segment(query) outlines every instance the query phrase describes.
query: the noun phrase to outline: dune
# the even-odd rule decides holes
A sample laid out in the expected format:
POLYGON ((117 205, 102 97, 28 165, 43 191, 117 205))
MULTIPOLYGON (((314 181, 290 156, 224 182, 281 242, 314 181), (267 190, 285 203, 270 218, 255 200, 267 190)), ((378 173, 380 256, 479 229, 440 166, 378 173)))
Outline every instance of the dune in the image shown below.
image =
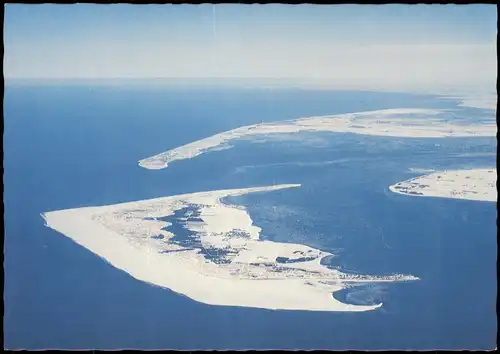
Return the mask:
POLYGON ((204 304, 286 310, 327 311, 364 311, 373 310, 383 305, 360 306, 343 303, 333 298, 332 293, 356 284, 418 280, 410 275, 373 276, 346 274, 319 264, 321 259, 332 254, 300 244, 272 242, 260 239, 260 228, 255 225, 244 207, 227 204, 222 199, 226 197, 300 187, 299 183, 262 187, 202 192, 104 206, 79 208, 47 212, 42 214, 47 226, 64 235, 104 259, 115 267, 126 272, 138 280, 166 288, 204 304), (162 219, 186 208, 191 209, 183 215, 184 226, 196 242, 188 247, 177 240, 178 236, 166 230, 172 223, 162 219))

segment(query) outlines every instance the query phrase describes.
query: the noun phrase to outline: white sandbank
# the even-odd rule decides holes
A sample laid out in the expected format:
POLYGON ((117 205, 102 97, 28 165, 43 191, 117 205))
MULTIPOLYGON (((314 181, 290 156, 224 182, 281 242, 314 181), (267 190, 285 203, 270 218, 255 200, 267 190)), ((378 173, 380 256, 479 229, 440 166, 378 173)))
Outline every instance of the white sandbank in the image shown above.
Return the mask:
POLYGON ((382 110, 327 116, 321 116, 278 122, 257 124, 242 127, 227 131, 184 145, 139 161, 140 166, 149 169, 160 169, 165 168, 173 161, 193 158, 203 153, 217 150, 222 145, 224 150, 230 148, 229 141, 239 139, 246 136, 281 133, 314 132, 318 131, 354 133, 359 134, 381 136, 429 138, 485 136, 495 136, 497 131, 496 122, 492 119, 491 123, 470 125, 454 124, 448 118, 445 110, 418 109, 388 109, 382 110))
POLYGON ((428 174, 407 180, 390 186, 389 189, 396 193, 414 196, 426 196, 484 201, 497 202, 497 194, 496 183, 497 173, 496 169, 472 169, 470 170, 461 170, 441 171, 428 174))
POLYGON ((444 98, 460 100, 461 102, 457 105, 461 107, 466 107, 486 109, 495 110, 497 105, 497 94, 486 94, 480 93, 482 94, 454 95, 443 97, 444 98))
POLYGON ((355 283, 407 281, 419 278, 399 274, 381 277, 373 276, 349 275, 320 265, 321 258, 332 254, 303 245, 259 240, 260 228, 254 225, 244 207, 225 204, 220 199, 225 197, 297 187, 298 183, 263 187, 203 192, 97 207, 88 207, 47 212, 42 214, 47 226, 59 232, 103 258, 113 266, 128 273, 136 279, 169 289, 205 304, 289 310, 338 311, 364 311, 376 309, 382 305, 358 306, 341 303, 332 297, 332 293, 355 283), (188 207, 194 208, 198 219, 189 218, 191 211, 185 215, 186 227, 197 236, 201 246, 187 246, 176 243, 173 234, 161 229, 170 223, 156 219, 171 215, 177 210, 188 207), (226 262, 217 264, 201 253, 202 249, 216 250, 224 253, 219 257, 226 262), (295 263, 284 263, 276 257, 286 257, 290 260, 295 259, 295 263))

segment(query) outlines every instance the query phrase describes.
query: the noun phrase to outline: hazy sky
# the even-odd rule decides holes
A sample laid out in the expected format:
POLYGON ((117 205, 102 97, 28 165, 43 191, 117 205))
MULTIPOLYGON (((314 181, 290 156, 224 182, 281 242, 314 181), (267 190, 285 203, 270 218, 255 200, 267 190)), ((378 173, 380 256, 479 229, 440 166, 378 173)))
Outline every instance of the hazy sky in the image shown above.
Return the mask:
POLYGON ((497 13, 494 5, 213 5, 20 5, 8 4, 5 9, 4 36, 4 74, 6 78, 144 78, 171 77, 220 77, 285 78, 301 80, 315 79, 337 84, 366 88, 380 87, 406 90, 468 86, 494 90, 496 79, 496 49, 497 13))

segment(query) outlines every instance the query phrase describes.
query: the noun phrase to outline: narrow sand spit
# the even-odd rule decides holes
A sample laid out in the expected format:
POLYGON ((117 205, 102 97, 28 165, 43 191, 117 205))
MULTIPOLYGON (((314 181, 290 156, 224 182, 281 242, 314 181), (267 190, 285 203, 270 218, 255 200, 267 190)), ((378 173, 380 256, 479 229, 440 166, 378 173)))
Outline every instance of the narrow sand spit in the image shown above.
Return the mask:
POLYGON ((167 168, 170 162, 192 158, 207 152, 231 148, 228 142, 249 136, 257 135, 323 131, 328 132, 341 132, 380 136, 424 138, 463 137, 482 136, 495 136, 497 129, 496 123, 493 118, 489 124, 454 124, 445 110, 417 109, 389 109, 338 115, 303 118, 293 120, 244 126, 208 137, 167 151, 138 161, 140 166, 149 169, 160 169, 167 168))

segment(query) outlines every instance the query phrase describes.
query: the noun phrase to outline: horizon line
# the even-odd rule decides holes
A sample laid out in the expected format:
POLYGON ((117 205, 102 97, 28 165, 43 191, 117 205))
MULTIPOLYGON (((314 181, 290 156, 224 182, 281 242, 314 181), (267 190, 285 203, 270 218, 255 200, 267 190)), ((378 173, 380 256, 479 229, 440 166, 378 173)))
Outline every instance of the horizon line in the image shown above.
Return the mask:
POLYGON ((472 92, 483 93, 496 93, 496 87, 487 88, 483 85, 468 85, 461 87, 454 85, 434 87, 396 87, 386 86, 379 82, 364 81, 361 77, 345 78, 326 77, 322 78, 300 77, 189 77, 93 77, 4 77, 4 85, 29 84, 59 84, 63 83, 82 84, 97 84, 105 86, 127 83, 138 83, 162 85, 177 84, 207 84, 215 86, 240 84, 241 87, 264 88, 285 88, 304 89, 333 90, 406 93, 446 95, 456 93, 472 92))

